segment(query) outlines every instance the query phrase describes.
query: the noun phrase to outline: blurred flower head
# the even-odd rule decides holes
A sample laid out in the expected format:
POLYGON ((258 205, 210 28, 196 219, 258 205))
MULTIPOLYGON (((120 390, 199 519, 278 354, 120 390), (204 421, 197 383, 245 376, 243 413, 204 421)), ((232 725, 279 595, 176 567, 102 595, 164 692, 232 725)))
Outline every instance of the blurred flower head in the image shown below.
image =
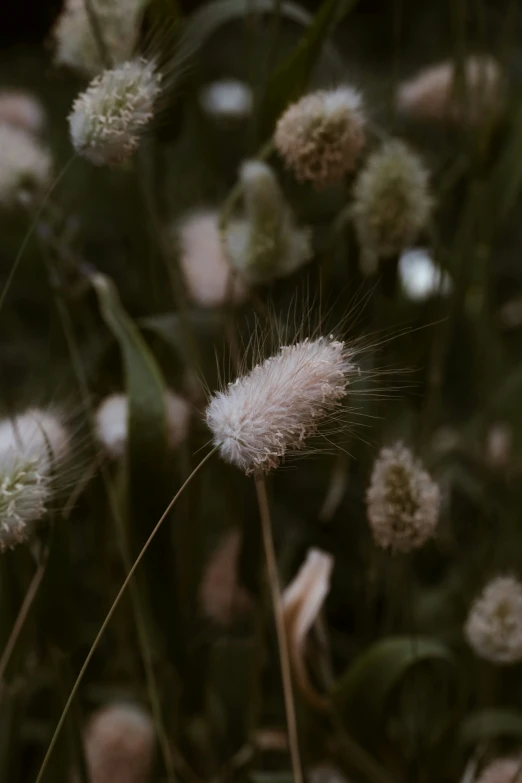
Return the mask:
POLYGON ((200 599, 204 614, 220 626, 230 626, 234 620, 245 614, 251 607, 252 602, 246 590, 240 585, 238 575, 238 565, 241 543, 241 534, 239 530, 231 530, 225 534, 217 547, 214 551, 205 569, 200 589, 200 599))
POLYGON ((14 125, 3 123, 0 127, 0 207, 11 208, 32 206, 40 200, 51 185, 52 171, 52 159, 46 148, 31 134, 14 125))
POLYGON ((522 660, 522 584, 512 576, 500 576, 489 582, 472 606, 465 625, 465 634, 468 642, 478 656, 498 664, 511 664, 522 660))
POLYGON ((379 257, 396 255, 412 244, 420 232, 427 225, 433 203, 430 195, 428 173, 418 156, 399 140, 390 140, 371 155, 356 179, 353 192, 353 216, 359 242, 364 250, 379 257))
POLYGON ((477 779, 477 783, 520 783, 522 780, 522 759, 513 757, 500 757, 490 762, 482 771, 477 779))
POLYGON ((421 248, 412 248, 404 251, 400 256, 398 268, 399 278, 403 292, 407 298, 413 301, 424 301, 439 294, 446 295, 451 291, 452 286, 451 279, 447 273, 435 264, 428 250, 421 248))
POLYGON ((288 108, 278 120, 274 136, 275 146, 287 166, 293 170, 297 179, 311 182, 320 188, 339 182, 347 174, 355 169, 360 153, 365 142, 365 118, 360 94, 351 87, 340 87, 330 90, 323 90, 306 95, 288 108))
POLYGON ((439 516, 440 500, 440 489, 408 448, 399 442, 393 446, 383 448, 374 464, 369 487, 366 494, 368 520, 376 544, 385 549, 390 549, 395 552, 407 552, 421 546, 435 534, 439 516))
POLYGON ((0 93, 0 125, 5 124, 24 131, 31 134, 37 135, 41 133, 45 125, 46 117, 44 109, 39 100, 28 92, 20 90, 2 90, 0 93))
POLYGON ((253 92, 249 85, 245 82, 233 79, 222 79, 210 83, 201 90, 199 97, 200 104, 205 113, 219 121, 236 121, 244 119, 251 114, 253 107, 253 92))

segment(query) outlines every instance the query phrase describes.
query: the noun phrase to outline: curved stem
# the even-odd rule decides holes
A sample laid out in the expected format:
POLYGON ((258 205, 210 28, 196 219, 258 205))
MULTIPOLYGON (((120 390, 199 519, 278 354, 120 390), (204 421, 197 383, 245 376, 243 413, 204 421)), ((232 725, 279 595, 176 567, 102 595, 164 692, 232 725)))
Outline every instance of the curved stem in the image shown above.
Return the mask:
POLYGON ((263 474, 259 473, 255 477, 255 483, 259 508, 263 541, 265 552, 268 579, 271 593, 277 636, 286 715, 290 750, 293 772, 294 783, 303 783, 303 778, 299 748, 296 716, 287 639, 282 607, 282 603, 274 544, 273 540, 265 478, 263 474))
POLYGON ((185 488, 192 479, 215 452, 217 446, 200 461, 172 499, 156 524, 128 573, 101 626, 82 666, 65 705, 58 723, 54 732, 36 779, 35 783, 41 783, 42 779, 65 719, 82 681, 89 664, 106 629, 126 589, 145 554, 161 526, 185 488))

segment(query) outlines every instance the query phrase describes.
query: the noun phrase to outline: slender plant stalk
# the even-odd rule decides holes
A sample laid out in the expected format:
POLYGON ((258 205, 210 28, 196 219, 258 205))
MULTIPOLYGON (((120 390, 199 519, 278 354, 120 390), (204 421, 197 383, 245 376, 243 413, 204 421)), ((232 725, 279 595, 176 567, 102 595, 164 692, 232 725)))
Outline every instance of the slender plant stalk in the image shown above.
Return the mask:
POLYGON ((299 748, 296 716, 287 639, 282 607, 282 601, 271 524, 265 478, 261 472, 255 475, 255 483, 259 508, 268 579, 271 593, 278 643, 284 698, 290 750, 293 772, 294 783, 303 783, 303 776, 299 748))
POLYGON ((12 629, 0 660, 0 687, 1 687, 9 661, 27 617, 35 599, 42 581, 45 572, 46 564, 45 558, 38 566, 32 578, 12 629))
MULTIPOLYGON (((113 616, 132 578, 154 538, 176 502, 188 484, 215 452, 218 448, 215 447, 200 461, 172 499, 156 524, 133 564, 111 606, 96 636, 77 677, 52 737, 38 774, 35 783, 41 783, 50 758, 69 710, 91 660, 103 635, 113 616)), ((297 783, 303 783, 300 779, 297 783)))

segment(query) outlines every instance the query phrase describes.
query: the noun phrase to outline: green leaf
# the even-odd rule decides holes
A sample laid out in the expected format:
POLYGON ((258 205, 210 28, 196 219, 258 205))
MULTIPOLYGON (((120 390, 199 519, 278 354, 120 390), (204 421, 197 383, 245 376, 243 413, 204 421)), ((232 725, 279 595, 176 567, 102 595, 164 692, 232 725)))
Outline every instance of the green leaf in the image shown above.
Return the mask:
POLYGON ((126 387, 129 403, 129 429, 128 444, 129 468, 131 477, 152 459, 158 464, 164 462, 166 451, 166 418, 164 396, 165 389, 161 372, 135 324, 123 308, 116 287, 108 277, 98 273, 92 276, 91 281, 98 297, 102 317, 120 345, 126 376, 126 387))
POLYGON ((453 676, 456 672, 454 656, 448 647, 436 640, 426 637, 405 636, 387 638, 373 645, 358 658, 335 685, 332 694, 333 699, 342 708, 345 718, 357 733, 374 732, 376 726, 382 725, 392 698, 405 683, 407 679, 420 664, 427 664, 441 666, 453 676))
POLYGON ((459 738, 462 743, 473 745, 483 741, 503 737, 522 738, 522 712, 508 709, 485 709, 470 714, 463 722, 460 729, 459 738))
MULTIPOLYGON (((274 121, 291 101, 297 98, 306 88, 314 67, 318 60, 324 45, 336 26, 341 20, 356 4, 358 0, 326 0, 321 6, 305 34, 290 57, 277 68, 270 78, 262 103, 260 112, 262 132, 268 135, 271 131, 274 121)), ((329 47, 330 56, 336 59, 336 67, 342 66, 342 62, 333 49, 329 47)))

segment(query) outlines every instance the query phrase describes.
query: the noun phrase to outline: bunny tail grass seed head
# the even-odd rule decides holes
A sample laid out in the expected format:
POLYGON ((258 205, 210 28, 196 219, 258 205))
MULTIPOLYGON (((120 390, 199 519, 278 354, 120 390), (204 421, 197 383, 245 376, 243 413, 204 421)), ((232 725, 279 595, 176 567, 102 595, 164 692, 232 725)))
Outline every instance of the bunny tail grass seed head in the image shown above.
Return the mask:
POLYGON ((96 165, 115 165, 125 162, 138 147, 141 137, 153 119, 155 103, 161 91, 161 76, 156 70, 155 63, 139 57, 104 72, 93 80, 85 92, 76 98, 69 116, 69 123, 71 139, 76 152, 96 165))
POLYGON ((488 763, 481 772, 477 779, 477 783, 522 783, 522 757, 499 757, 488 763))
POLYGON ((38 202, 44 195, 50 186, 52 174, 52 159, 46 148, 30 133, 13 124, 9 124, 0 122, 0 207, 8 209, 13 208, 31 206, 38 202))
POLYGON ((282 346, 277 353, 256 366, 249 372, 228 385, 225 390, 213 394, 206 411, 206 421, 213 434, 213 442, 225 461, 235 465, 247 474, 266 472, 277 467, 286 455, 304 448, 308 438, 317 432, 321 421, 333 415, 348 391, 350 377, 356 372, 351 351, 345 343, 331 336, 303 340, 292 345, 282 346))
POLYGON ((37 135, 41 133, 44 128, 46 121, 46 115, 43 107, 39 100, 30 93, 20 90, 0 90, 0 125, 5 124, 27 132, 27 133, 37 135))
POLYGON ((245 300, 248 294, 248 288, 235 274, 232 279, 232 272, 222 249, 219 227, 219 215, 211 211, 202 211, 188 214, 179 221, 174 230, 180 254, 180 264, 189 298, 196 304, 202 307, 218 307, 230 299, 234 303, 239 303, 245 300))
POLYGON ((366 494, 367 514, 372 533, 376 544, 384 549, 405 553, 421 546, 435 534, 439 516, 440 502, 440 491, 438 486, 415 458, 410 450, 400 443, 390 447, 383 448, 374 464, 369 487, 366 494))
POLYGON ((0 552, 28 539, 34 530, 34 524, 45 515, 52 493, 51 483, 54 471, 69 454, 70 442, 68 435, 58 416, 38 409, 33 409, 11 420, 7 419, 0 422, 0 552))
POLYGON ((417 75, 399 85, 396 98, 397 108, 404 114, 419 120, 442 121, 458 124, 477 125, 498 113, 502 107, 505 91, 503 75, 499 63, 489 56, 470 56, 464 61, 462 90, 457 89, 455 66, 454 61, 445 61, 421 70, 417 75))
POLYGON ((274 136, 274 145, 287 166, 293 170, 297 179, 301 181, 309 181, 319 188, 340 182, 344 176, 355 169, 360 153, 365 142, 365 118, 360 94, 351 87, 339 87, 331 90, 322 90, 306 95, 288 108, 278 120, 274 136))
POLYGON ((90 783, 148 783, 152 771, 155 749, 155 735, 152 721, 148 714, 138 705, 122 703, 112 703, 100 708, 90 717, 84 733, 84 748, 86 765, 90 783))
POLYGON ((419 157, 398 139, 384 142, 381 148, 371 155, 356 179, 353 191, 353 216, 359 243, 366 252, 381 257, 391 256, 399 253, 413 242, 427 223, 432 209, 432 200, 429 190, 429 175, 419 157))
POLYGON ((265 163, 255 160, 243 162, 240 173, 240 177, 245 199, 246 219, 234 221, 227 227, 227 238, 230 260, 244 278, 250 283, 266 283, 276 278, 288 276, 311 259, 312 254, 310 238, 310 231, 296 227, 291 209, 285 200, 273 170, 265 163))
MULTIPOLYGON (((65 0, 64 7, 51 33, 54 45, 56 64, 66 66, 87 77, 94 77, 102 71, 106 64, 89 15, 86 0, 65 0)), ((131 58, 138 39, 140 14, 145 4, 144 0, 90 0, 93 14, 96 18, 105 51, 112 64, 119 64, 131 58)))
POLYGON ((465 627, 465 633, 468 643, 478 656, 497 664, 512 664, 522 660, 522 584, 513 576, 501 576, 490 581, 472 605, 465 627))

